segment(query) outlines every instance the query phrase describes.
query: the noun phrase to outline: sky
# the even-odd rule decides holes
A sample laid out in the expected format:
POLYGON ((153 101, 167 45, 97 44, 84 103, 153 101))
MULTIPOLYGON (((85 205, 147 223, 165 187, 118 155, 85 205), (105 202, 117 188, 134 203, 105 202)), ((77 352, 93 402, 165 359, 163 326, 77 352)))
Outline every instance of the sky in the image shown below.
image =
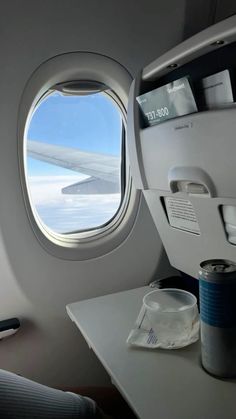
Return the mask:
MULTIPOLYGON (((83 151, 106 154, 120 157, 122 123, 120 113, 116 105, 105 95, 101 93, 87 96, 65 96, 55 91, 44 99, 34 112, 30 122, 27 134, 27 139, 72 148, 77 148, 83 151)), ((85 175, 28 157, 26 170, 31 201, 40 219, 49 229, 59 233, 65 233, 97 227, 109 221, 116 213, 120 204, 120 194, 100 195, 67 195, 60 193, 63 187, 73 184, 86 178, 85 175)))

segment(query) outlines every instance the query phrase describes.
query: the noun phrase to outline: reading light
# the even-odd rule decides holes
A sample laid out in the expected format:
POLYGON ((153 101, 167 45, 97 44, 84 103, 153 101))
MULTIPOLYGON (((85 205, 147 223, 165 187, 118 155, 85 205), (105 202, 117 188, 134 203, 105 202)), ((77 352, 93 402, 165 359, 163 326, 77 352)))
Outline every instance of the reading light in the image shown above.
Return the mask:
POLYGON ((169 65, 168 64, 167 68, 172 69, 177 67, 179 65, 175 63, 173 63, 169 65))
POLYGON ((223 40, 218 40, 214 42, 210 45, 215 46, 220 46, 224 44, 226 42, 223 40))

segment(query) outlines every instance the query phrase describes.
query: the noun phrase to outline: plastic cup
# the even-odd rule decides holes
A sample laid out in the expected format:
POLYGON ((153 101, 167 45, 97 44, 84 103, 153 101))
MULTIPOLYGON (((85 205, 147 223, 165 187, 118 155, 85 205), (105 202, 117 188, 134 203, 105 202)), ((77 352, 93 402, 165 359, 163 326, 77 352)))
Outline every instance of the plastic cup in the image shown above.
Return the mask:
POLYGON ((158 340, 162 347, 167 348, 181 347, 191 343, 192 334, 194 325, 198 319, 197 299, 194 295, 186 291, 178 289, 171 288, 169 289, 157 289, 145 295, 143 299, 143 303, 147 311, 147 315, 153 330, 158 340))

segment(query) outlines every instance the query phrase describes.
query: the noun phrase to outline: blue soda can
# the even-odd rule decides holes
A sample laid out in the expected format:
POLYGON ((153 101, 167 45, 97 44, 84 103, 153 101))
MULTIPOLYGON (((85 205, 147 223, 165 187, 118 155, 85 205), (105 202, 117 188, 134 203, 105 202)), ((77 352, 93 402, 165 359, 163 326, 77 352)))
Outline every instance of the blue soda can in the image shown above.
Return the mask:
POLYGON ((225 260, 217 259, 205 261, 200 264, 199 278, 200 300, 201 336, 201 354, 203 367, 210 373, 219 377, 236 377, 236 263, 225 260))

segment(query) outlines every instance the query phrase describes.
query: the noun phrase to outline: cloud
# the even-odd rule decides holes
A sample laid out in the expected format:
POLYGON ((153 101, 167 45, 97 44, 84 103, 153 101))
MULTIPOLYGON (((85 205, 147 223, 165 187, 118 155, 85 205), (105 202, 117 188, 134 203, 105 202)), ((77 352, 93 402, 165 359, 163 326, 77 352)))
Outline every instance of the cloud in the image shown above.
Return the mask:
POLYGON ((65 233, 93 228, 100 226, 109 221, 116 213, 120 204, 120 194, 102 195, 65 195, 61 193, 61 189, 88 177, 80 174, 76 176, 35 176, 29 178, 28 187, 32 204, 35 208, 40 218, 45 225, 55 232, 60 233, 65 233))

